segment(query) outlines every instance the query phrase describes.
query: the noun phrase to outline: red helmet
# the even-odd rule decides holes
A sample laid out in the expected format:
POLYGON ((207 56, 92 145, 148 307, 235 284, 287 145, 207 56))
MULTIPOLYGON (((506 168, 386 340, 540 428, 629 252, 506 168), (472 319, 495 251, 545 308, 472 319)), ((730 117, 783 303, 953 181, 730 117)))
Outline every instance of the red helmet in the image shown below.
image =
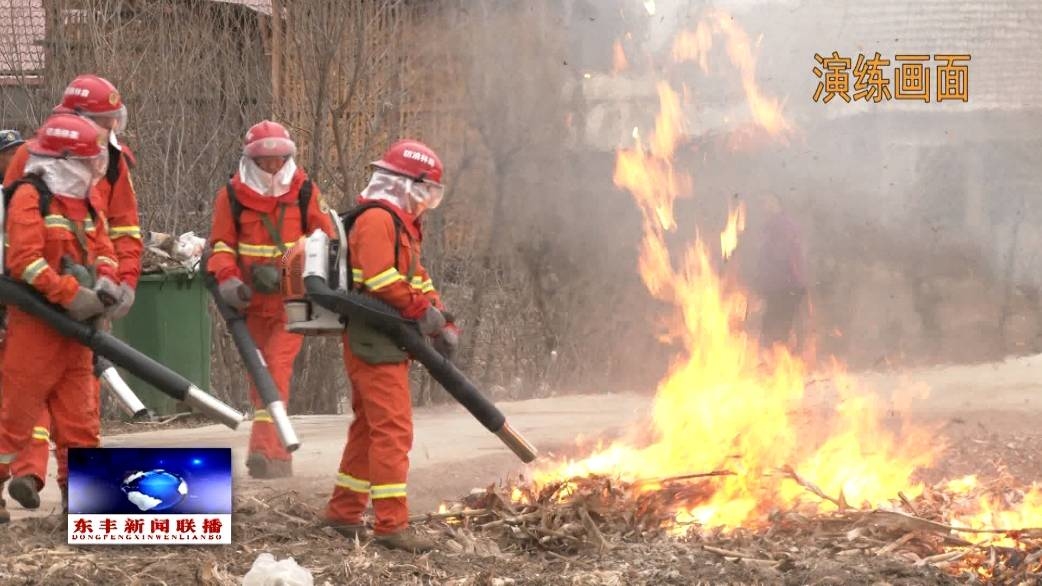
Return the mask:
POLYGON ((30 154, 53 158, 93 158, 106 153, 107 139, 102 129, 86 118, 70 114, 56 114, 49 117, 37 131, 35 137, 27 143, 30 154))
POLYGON ((123 108, 121 97, 114 85, 107 80, 95 75, 79 75, 65 88, 60 107, 85 115, 112 114, 123 108))
POLYGON ((54 108, 54 113, 74 113, 90 117, 103 127, 119 132, 126 126, 127 115, 125 106, 118 91, 112 83, 102 77, 87 74, 78 76, 70 82, 65 89, 61 103, 54 108))
POLYGON ((410 139, 403 139, 394 143, 384 154, 380 160, 372 162, 372 166, 422 182, 440 184, 442 178, 443 166, 439 158, 434 151, 424 144, 418 141, 410 139))
POLYGON ((249 128, 245 137, 243 151, 244 155, 250 158, 267 157, 290 157, 296 155, 296 146, 285 127, 273 121, 265 120, 249 128))

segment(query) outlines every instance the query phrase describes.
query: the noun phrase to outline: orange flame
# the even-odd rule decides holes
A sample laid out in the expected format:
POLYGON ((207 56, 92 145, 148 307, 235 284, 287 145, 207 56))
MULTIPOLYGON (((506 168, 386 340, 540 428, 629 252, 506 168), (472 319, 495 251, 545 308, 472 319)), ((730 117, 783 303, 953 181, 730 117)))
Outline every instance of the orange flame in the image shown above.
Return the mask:
POLYGON ((708 59, 715 35, 723 34, 726 38, 727 52, 731 62, 739 71, 748 106, 757 124, 772 135, 782 135, 792 129, 792 124, 782 115, 780 102, 763 94, 756 80, 757 76, 756 61, 748 35, 738 26, 730 15, 721 11, 712 11, 697 26, 694 31, 684 31, 674 40, 673 53, 674 59, 679 62, 689 61, 698 63, 703 72, 708 73, 708 59))
POLYGON ((1031 485, 1021 494, 1009 494, 1000 490, 977 490, 979 485, 975 475, 949 482, 947 487, 952 493, 964 495, 968 502, 955 501, 952 505, 953 510, 949 516, 949 521, 952 527, 990 531, 984 534, 973 531, 956 531, 959 537, 978 544, 1014 548, 1023 547, 1018 541, 1019 533, 1030 529, 1034 534, 1042 530, 1042 485, 1036 483, 1031 485))
POLYGON ((745 230, 745 208, 744 203, 739 203, 738 208, 731 209, 729 215, 727 225, 725 229, 721 234, 721 252, 724 260, 728 260, 732 255, 737 247, 739 235, 745 230))
MULTIPOLYGON (((742 328, 747 299, 743 292, 721 282, 703 242, 696 239, 675 262, 666 240, 666 233, 677 229, 673 203, 693 192, 692 178, 673 166, 674 151, 688 131, 677 94, 667 82, 658 83, 660 108, 653 133, 645 141, 635 132, 635 146, 617 151, 614 182, 631 193, 643 217, 643 237, 639 251, 638 271, 650 294, 674 305, 674 337, 684 349, 658 388, 652 414, 653 441, 643 446, 621 441, 580 461, 568 462, 534 473, 535 484, 595 474, 630 480, 667 477, 727 468, 737 474, 715 478, 711 495, 696 502, 678 503, 677 522, 729 527, 756 522, 773 508, 796 505, 805 491, 775 473, 789 463, 828 494, 839 495, 849 503, 883 503, 901 491, 918 494, 909 479, 916 468, 928 464, 938 448, 931 435, 913 430, 899 437, 885 429, 875 414, 882 411, 871 396, 857 391, 835 366, 839 398, 828 434, 817 446, 790 415, 804 404, 806 366, 781 347, 763 353, 742 328)), ((745 33, 729 21, 717 17, 699 26, 690 42, 709 46, 712 37, 706 30, 720 30, 729 36, 731 60, 739 67, 756 122, 773 134, 790 128, 776 102, 762 96, 754 83, 755 66, 745 33)), ((742 221, 742 215, 734 216, 734 241, 742 221)))

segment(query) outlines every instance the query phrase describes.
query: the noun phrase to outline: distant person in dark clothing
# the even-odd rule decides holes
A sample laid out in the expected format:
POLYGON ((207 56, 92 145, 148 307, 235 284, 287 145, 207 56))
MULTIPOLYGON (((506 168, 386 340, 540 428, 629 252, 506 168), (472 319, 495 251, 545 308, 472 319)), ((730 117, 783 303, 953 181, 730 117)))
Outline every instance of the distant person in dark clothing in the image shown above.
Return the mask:
POLYGON ((781 200, 772 192, 764 196, 762 213, 765 218, 763 241, 760 252, 757 279, 757 288, 764 304, 760 341, 761 348, 769 348, 776 344, 782 344, 795 354, 799 348, 799 339, 792 343, 796 315, 806 294, 806 285, 804 251, 800 228, 783 208, 781 200))

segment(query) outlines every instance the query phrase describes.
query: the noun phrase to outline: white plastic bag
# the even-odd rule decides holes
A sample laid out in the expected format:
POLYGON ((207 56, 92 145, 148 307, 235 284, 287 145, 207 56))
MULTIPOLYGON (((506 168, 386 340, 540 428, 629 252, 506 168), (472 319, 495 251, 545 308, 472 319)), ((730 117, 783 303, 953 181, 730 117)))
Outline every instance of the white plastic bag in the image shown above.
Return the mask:
POLYGON ((270 553, 262 553, 257 558, 243 580, 243 586, 314 586, 314 581, 310 571, 298 565, 292 557, 277 561, 270 553))
POLYGON ((200 257, 206 244, 206 239, 196 236, 192 231, 180 235, 177 239, 174 249, 174 256, 179 259, 186 260, 200 257))
POLYGON ((197 265, 202 256, 206 243, 205 239, 197 236, 192 232, 188 232, 179 236, 173 246, 173 254, 174 258, 182 262, 185 267, 192 269, 197 265))

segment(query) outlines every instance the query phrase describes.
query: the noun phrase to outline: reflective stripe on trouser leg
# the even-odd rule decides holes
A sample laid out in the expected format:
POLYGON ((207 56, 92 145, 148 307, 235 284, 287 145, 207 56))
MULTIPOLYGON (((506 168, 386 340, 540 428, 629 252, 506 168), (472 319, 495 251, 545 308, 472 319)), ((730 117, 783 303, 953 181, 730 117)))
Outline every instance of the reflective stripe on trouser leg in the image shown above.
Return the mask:
MULTIPOLYGON (((365 417, 364 407, 357 391, 351 390, 351 404, 354 416, 348 432, 348 439, 341 458, 338 480, 346 476, 356 479, 369 478, 369 463, 368 456, 370 443, 368 424, 365 417)), ((369 481, 365 480, 367 488, 364 492, 352 490, 338 481, 325 511, 326 518, 332 521, 348 524, 362 523, 364 513, 369 501, 369 481)), ((343 346, 346 354, 348 346, 346 341, 343 346)))
POLYGON ((50 457, 50 435, 51 419, 48 412, 44 411, 37 420, 33 432, 33 438, 19 453, 11 467, 11 473, 13 477, 29 476, 34 477, 41 489, 45 484, 47 474, 48 461, 50 457))
POLYGON ((336 483, 338 487, 346 488, 354 492, 365 494, 370 494, 371 486, 369 482, 355 477, 345 473, 339 473, 336 483))
MULTIPOLYGON (((270 316, 247 313, 246 323, 251 336, 259 349, 279 391, 283 402, 288 405, 290 394, 290 381, 292 374, 294 361, 303 343, 303 337, 286 331, 285 314, 270 316)), ((249 453, 258 453, 272 460, 291 460, 291 455, 280 442, 277 431, 265 406, 251 381, 250 390, 250 401, 257 410, 250 434, 249 453)))
POLYGON ((406 484, 403 483, 399 484, 373 485, 370 490, 370 496, 375 501, 380 499, 397 498, 402 498, 406 497, 406 484))

